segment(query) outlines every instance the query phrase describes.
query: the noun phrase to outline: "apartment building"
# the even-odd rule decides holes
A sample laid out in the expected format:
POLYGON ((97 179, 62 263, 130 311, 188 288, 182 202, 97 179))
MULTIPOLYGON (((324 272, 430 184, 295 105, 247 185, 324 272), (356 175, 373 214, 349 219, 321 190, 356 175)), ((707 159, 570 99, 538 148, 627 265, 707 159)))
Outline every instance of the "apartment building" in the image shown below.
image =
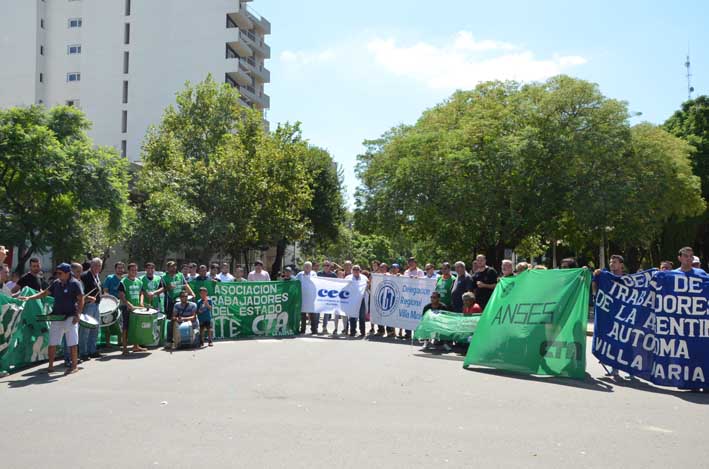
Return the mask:
POLYGON ((265 61, 270 58, 270 49, 264 40, 271 30, 271 24, 250 6, 251 0, 0 0, 0 107, 37 104, 49 106, 64 104, 80 107, 94 124, 90 134, 97 144, 113 146, 132 161, 138 161, 146 129, 159 122, 165 108, 175 102, 175 94, 184 87, 185 81, 198 82, 211 73, 215 80, 229 83, 240 91, 242 104, 262 111, 267 126, 266 114, 271 102, 263 87, 271 80, 265 61))

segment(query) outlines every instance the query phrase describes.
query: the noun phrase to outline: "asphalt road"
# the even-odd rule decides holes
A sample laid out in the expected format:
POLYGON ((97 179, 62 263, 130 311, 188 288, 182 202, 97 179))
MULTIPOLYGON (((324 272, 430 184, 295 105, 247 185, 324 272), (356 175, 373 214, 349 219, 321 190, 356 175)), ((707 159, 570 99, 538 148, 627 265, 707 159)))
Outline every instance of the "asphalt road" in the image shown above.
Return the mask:
POLYGON ((587 380, 535 378, 483 370, 462 370, 462 356, 421 354, 418 348, 396 342, 304 337, 299 339, 259 340, 216 343, 214 348, 170 353, 162 350, 122 359, 116 352, 104 360, 87 362, 80 373, 65 378, 60 372, 47 377, 37 367, 0 379, 0 468, 87 468, 278 467, 606 467, 708 467, 709 450, 706 444, 709 395, 661 389, 639 382, 616 384, 602 380, 604 370, 590 357, 587 380))

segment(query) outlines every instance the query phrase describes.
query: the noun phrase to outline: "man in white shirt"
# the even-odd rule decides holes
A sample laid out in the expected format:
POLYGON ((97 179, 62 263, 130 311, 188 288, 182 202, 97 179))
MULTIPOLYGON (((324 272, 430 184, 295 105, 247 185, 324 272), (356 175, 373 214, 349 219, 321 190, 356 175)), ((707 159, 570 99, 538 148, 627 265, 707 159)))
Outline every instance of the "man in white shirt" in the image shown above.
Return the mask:
POLYGON ((269 273, 263 270, 263 262, 260 260, 256 260, 254 264, 254 270, 250 272, 247 277, 247 281, 270 281, 271 279, 269 273))
MULTIPOLYGON (((300 333, 304 335, 306 328, 307 320, 309 317, 311 326, 310 327, 312 335, 316 335, 319 323, 319 316, 312 312, 301 311, 300 333)), ((310 261, 306 261, 303 265, 303 270, 298 273, 295 278, 302 283, 304 278, 317 277, 317 273, 313 270, 313 266, 310 261)))
MULTIPOLYGON (((363 297, 360 304, 359 313, 359 318, 349 318, 349 335, 353 337, 355 336, 357 324, 359 321, 360 337, 365 337, 366 333, 366 309, 365 298, 363 297)), ((368 282, 368 280, 365 276, 361 275, 361 269, 359 265, 352 265, 352 273, 346 277, 346 279, 361 283, 362 282, 368 282)))
POLYGON ((408 259, 408 267, 406 271, 402 274, 407 277, 416 278, 425 278, 425 272, 419 268, 418 268, 416 260, 413 256, 408 259))
POLYGON ((218 275, 217 278, 222 282, 233 282, 235 278, 233 275, 229 273, 229 264, 225 262, 223 262, 221 267, 221 271, 218 275))
POLYGON ((433 264, 429 263, 427 263, 424 270, 425 272, 425 278, 429 278, 432 279, 437 280, 439 275, 435 272, 435 268, 433 264))

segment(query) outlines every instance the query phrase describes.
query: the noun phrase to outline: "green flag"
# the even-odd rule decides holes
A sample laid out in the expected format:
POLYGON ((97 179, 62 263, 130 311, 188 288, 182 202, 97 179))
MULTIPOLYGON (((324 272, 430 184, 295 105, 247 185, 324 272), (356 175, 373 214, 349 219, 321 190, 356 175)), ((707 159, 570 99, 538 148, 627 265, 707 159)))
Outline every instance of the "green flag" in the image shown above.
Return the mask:
POLYGON ((481 318, 464 362, 464 367, 473 364, 527 374, 552 375, 579 378, 585 377, 585 353, 591 274, 587 269, 561 269, 557 270, 529 270, 515 277, 501 278, 481 318))
MULTIPOLYGON (((45 320, 37 320, 37 316, 51 310, 53 298, 48 296, 42 300, 35 300, 25 302, 0 294, 0 371, 9 371, 47 358, 47 349, 49 338, 49 325, 45 320)), ((19 296, 29 296, 37 292, 26 286, 21 292, 19 296)))
POLYGON ((288 336, 297 333, 299 326, 301 307, 301 283, 297 281, 278 281, 274 282, 236 282, 232 283, 220 282, 214 284, 214 293, 211 297, 213 304, 213 325, 216 338, 230 339, 253 336, 288 336))
POLYGON ((433 339, 460 342, 467 342, 469 337, 473 335, 480 319, 480 315, 465 316, 463 314, 453 312, 429 310, 423 317, 414 333, 414 339, 422 340, 427 339, 433 339))

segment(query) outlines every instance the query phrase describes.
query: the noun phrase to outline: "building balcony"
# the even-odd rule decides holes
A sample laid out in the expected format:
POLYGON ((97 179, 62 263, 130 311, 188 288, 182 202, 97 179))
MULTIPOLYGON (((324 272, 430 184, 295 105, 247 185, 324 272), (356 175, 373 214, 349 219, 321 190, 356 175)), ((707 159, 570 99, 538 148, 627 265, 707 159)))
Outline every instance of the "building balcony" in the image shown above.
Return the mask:
POLYGON ((263 17, 257 12, 253 9, 249 7, 246 7, 242 9, 245 10, 246 14, 253 23, 253 27, 263 34, 267 35, 271 33, 271 23, 263 17))
POLYGON ((248 74, 246 68, 241 63, 243 59, 233 58, 228 60, 228 64, 232 67, 232 71, 227 72, 227 76, 228 76, 237 83, 241 85, 247 85, 252 83, 252 79, 248 74))
POLYGON ((234 51, 238 56, 243 57, 249 57, 253 55, 253 51, 246 42, 237 37, 236 40, 231 41, 227 43, 227 47, 234 51))
POLYGON ((245 64, 250 74, 256 79, 264 83, 270 83, 270 71, 261 65, 257 65, 256 61, 252 58, 245 60, 246 64, 245 64))
POLYGON ((247 30, 251 30, 254 26, 254 22, 252 20, 253 15, 248 14, 245 6, 241 6, 238 11, 231 13, 227 14, 229 19, 240 28, 247 30))
POLYGON ((270 47, 252 33, 248 31, 240 31, 239 36, 251 49, 258 53, 265 58, 270 58, 270 47))

